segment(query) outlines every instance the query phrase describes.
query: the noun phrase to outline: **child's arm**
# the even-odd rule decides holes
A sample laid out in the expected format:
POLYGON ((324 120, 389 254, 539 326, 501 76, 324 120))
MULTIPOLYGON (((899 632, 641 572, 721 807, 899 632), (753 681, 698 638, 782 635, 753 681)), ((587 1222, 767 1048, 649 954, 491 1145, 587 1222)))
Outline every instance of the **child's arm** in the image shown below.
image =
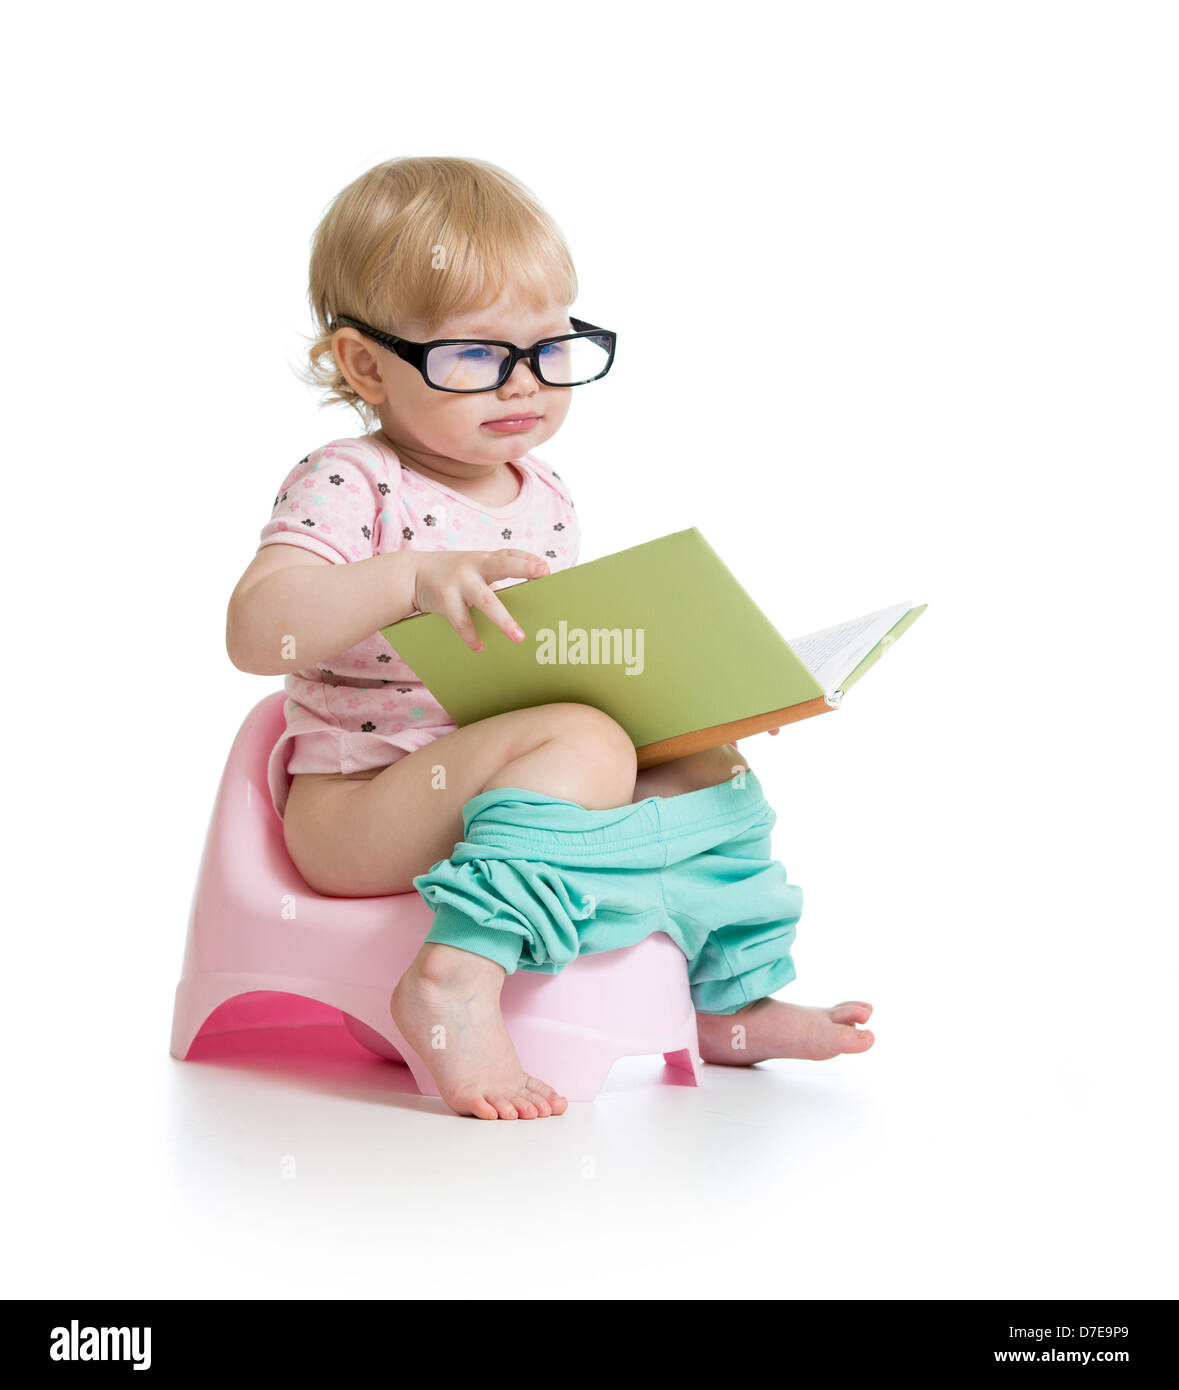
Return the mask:
POLYGON ((349 563, 334 563, 300 546, 272 543, 261 548, 239 581, 228 603, 225 644, 231 661, 239 670, 258 675, 284 674, 325 660, 368 638, 382 626, 401 620, 413 611, 418 562, 423 552, 400 550, 349 563))
POLYGON ((257 675, 283 674, 333 657, 371 636, 374 632, 417 611, 442 613, 472 650, 481 651, 483 646, 468 610, 476 606, 512 640, 521 643, 526 635, 491 587, 500 580, 538 577, 548 572, 547 560, 530 552, 507 548, 494 551, 395 551, 347 563, 336 563, 293 543, 262 546, 234 589, 227 612, 226 643, 230 659, 238 669, 257 675))

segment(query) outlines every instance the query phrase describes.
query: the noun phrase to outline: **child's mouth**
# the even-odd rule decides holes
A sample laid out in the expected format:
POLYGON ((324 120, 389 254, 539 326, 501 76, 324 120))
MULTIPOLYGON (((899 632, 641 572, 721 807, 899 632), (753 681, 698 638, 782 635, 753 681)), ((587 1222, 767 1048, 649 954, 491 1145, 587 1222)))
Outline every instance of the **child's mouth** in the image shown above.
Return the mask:
POLYGON ((539 424, 542 418, 538 415, 526 415, 519 417, 507 417, 482 423, 481 428, 486 428, 497 433, 514 433, 529 430, 539 424))

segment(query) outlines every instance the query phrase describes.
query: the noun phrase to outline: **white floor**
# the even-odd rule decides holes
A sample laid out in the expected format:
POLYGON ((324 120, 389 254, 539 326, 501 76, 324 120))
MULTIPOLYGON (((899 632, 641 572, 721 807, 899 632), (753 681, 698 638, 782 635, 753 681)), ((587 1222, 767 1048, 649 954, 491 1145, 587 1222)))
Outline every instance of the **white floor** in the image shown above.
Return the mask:
POLYGON ((417 1097, 405 1069, 365 1054, 340 1027, 320 1026, 255 1039, 246 1057, 180 1063, 166 1055, 167 1015, 156 999, 140 1021, 154 1020, 158 1046, 61 1050, 15 1081, 36 1124, 13 1129, 5 1157, 14 1186, 4 1292, 7 1297, 505 1297, 901 1298, 1175 1296, 1174 1270, 1162 1241, 1174 1161, 1160 1127, 1165 1095, 1140 1051, 1086 1046, 1074 1011, 1054 1009, 1014 1022, 895 995, 876 1019, 881 1040, 873 1053, 822 1064, 782 1061, 747 1071, 706 1068, 703 1088, 661 1083, 663 1064, 647 1059, 619 1064, 600 1099, 547 1122, 485 1123, 452 1117, 438 1100, 417 1097))

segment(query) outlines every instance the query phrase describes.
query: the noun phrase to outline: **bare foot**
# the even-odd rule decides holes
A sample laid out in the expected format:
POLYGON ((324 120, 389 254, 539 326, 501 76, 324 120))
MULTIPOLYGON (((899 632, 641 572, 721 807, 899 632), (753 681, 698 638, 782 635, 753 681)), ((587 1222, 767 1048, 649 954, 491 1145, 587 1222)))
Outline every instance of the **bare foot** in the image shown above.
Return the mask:
POLYGON ((828 1009, 792 1004, 764 997, 729 1015, 697 1013, 700 1054, 706 1062, 729 1065, 749 1065, 772 1058, 784 1057, 824 1061, 843 1053, 864 1052, 874 1044, 874 1033, 854 1026, 867 1021, 873 1006, 860 1001, 846 1001, 828 1009))
POLYGON ((392 993, 390 1007, 393 1020, 430 1072, 444 1101, 457 1113, 490 1120, 545 1117, 564 1113, 569 1102, 546 1084, 526 1074, 504 1024, 498 1003, 506 971, 495 962, 461 949, 438 943, 425 943, 392 993))

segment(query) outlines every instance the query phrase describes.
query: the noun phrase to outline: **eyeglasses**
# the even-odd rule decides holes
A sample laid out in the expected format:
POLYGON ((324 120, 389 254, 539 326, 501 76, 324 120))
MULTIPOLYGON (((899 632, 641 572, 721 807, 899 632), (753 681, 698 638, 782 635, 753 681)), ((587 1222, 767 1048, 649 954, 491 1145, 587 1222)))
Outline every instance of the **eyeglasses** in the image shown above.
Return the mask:
POLYGON ((378 330, 350 316, 340 315, 329 325, 329 332, 340 326, 352 326, 395 353, 419 371, 430 388, 463 394, 495 390, 509 378, 519 360, 526 360, 537 379, 546 385, 568 387, 600 379, 609 371, 615 352, 616 334, 575 318, 569 318, 577 332, 543 339, 525 349, 505 341, 444 339, 418 343, 378 330))

